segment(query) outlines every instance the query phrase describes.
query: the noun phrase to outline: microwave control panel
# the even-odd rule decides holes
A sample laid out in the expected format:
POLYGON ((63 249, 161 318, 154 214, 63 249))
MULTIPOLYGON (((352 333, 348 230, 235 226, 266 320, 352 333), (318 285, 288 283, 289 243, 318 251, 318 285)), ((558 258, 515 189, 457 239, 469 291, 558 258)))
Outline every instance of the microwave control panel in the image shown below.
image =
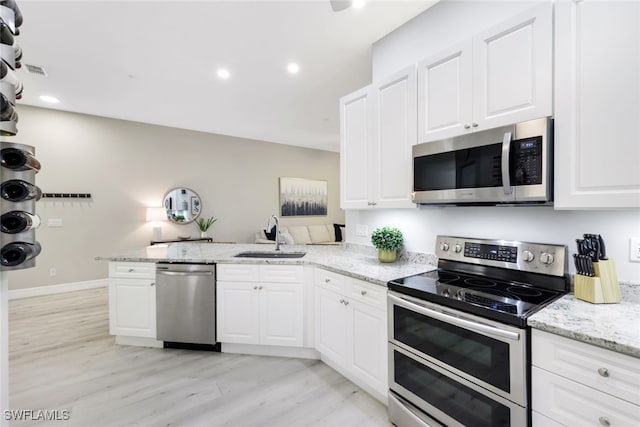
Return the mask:
POLYGON ((511 151, 511 165, 513 165, 511 172, 511 177, 512 185, 534 185, 541 184, 543 179, 542 174, 543 155, 542 148, 542 136, 516 140, 512 142, 511 151))

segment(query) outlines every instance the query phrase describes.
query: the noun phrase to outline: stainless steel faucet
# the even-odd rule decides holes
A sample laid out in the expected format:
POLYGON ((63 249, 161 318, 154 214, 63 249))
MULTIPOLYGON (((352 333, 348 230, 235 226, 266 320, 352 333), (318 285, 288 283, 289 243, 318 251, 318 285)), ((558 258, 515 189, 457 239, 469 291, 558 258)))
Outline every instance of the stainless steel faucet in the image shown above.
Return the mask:
POLYGON ((270 230, 272 221, 273 219, 275 223, 275 250, 278 251, 280 250, 280 242, 281 244, 279 229, 279 220, 277 216, 275 215, 271 215, 268 222, 267 226, 267 230, 270 230))

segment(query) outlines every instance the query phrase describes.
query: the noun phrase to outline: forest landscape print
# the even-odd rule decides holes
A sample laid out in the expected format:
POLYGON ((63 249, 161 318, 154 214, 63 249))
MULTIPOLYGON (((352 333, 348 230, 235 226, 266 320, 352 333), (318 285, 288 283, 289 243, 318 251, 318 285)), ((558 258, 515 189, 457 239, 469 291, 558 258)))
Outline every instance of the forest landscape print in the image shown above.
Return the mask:
POLYGON ((280 194, 281 216, 326 216, 328 196, 327 191, 327 181, 300 178, 280 177, 280 194))

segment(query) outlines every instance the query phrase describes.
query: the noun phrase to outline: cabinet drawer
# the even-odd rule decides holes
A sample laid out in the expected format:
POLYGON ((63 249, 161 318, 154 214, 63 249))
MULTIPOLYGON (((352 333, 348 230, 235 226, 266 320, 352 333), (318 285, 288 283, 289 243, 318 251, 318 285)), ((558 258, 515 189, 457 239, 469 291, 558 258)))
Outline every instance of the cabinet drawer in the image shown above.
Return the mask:
POLYGON ((636 358, 542 331, 532 329, 532 364, 544 369, 601 391, 626 400, 640 406, 640 364, 636 358))
POLYGON ((259 276, 261 282, 286 283, 302 283, 304 278, 303 267, 298 265, 260 265, 259 276))
POLYGON ((245 264, 218 264, 216 268, 218 281, 248 282, 257 282, 260 278, 260 274, 259 265, 245 264))
POLYGON ((130 278, 145 278, 154 279, 155 277, 156 263, 128 262, 109 262, 109 277, 130 278))
POLYGON ((315 271, 315 284, 323 288, 344 294, 346 291, 346 285, 347 277, 343 276, 342 275, 318 268, 315 271))
POLYGON ((363 281, 355 279, 349 279, 349 296, 354 299, 367 304, 380 308, 386 308, 386 300, 387 288, 382 286, 373 285, 363 281))
POLYGON ((533 410, 566 426, 614 426, 619 427, 623 426, 634 427, 640 425, 640 407, 623 400, 549 372, 534 366, 532 370, 532 404, 533 410))

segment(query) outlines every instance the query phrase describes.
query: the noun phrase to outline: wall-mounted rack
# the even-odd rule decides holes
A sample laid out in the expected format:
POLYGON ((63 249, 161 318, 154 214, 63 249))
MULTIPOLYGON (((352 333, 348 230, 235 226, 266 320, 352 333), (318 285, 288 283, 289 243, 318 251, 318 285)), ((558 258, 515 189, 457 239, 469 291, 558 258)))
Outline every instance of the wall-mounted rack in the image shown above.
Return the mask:
POLYGON ((91 193, 42 193, 42 198, 74 198, 87 199, 92 197, 91 193))

